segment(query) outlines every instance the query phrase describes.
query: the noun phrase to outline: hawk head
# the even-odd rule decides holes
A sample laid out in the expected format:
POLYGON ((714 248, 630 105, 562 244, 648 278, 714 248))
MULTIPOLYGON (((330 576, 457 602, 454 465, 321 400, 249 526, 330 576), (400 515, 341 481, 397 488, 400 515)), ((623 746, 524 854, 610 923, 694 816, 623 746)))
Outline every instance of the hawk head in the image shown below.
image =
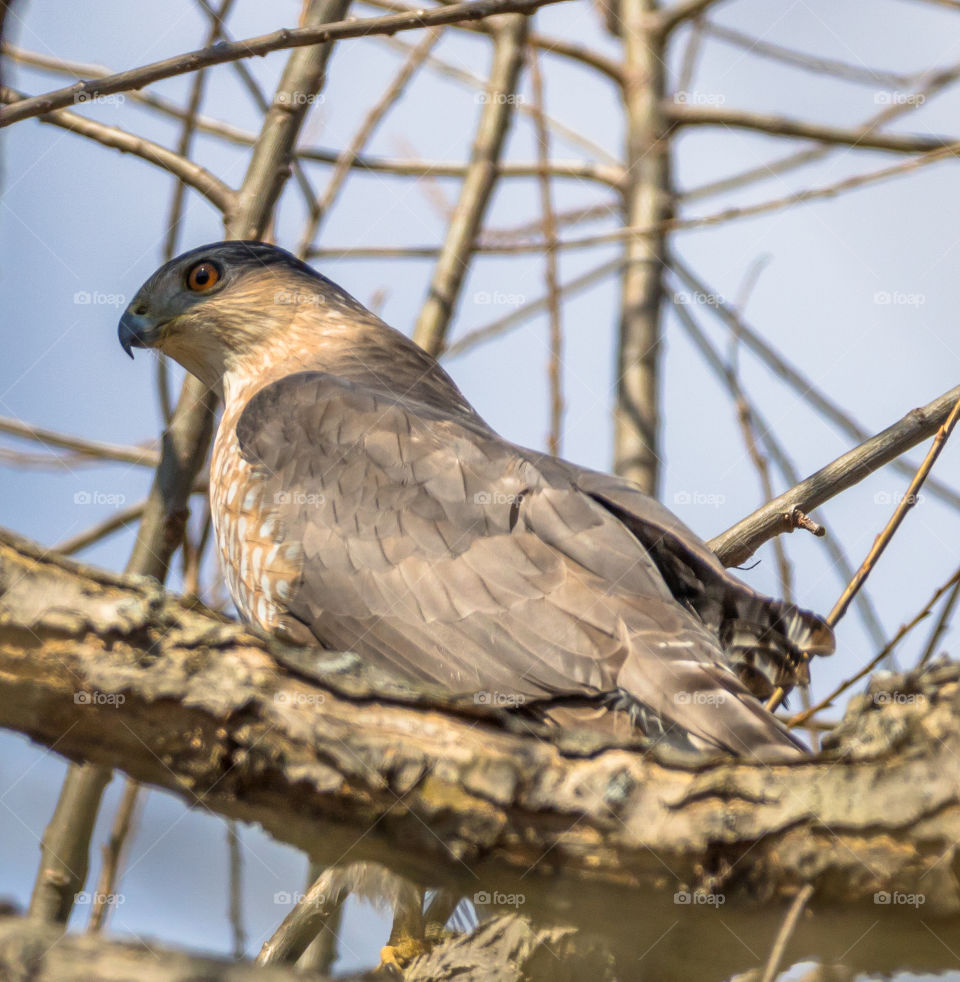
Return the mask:
POLYGON ((295 323, 301 322, 315 335, 321 322, 339 321, 346 310, 354 314, 365 309, 347 293, 282 248, 256 241, 226 241, 196 248, 175 258, 158 269, 139 290, 121 317, 118 333, 121 346, 132 357, 134 347, 159 349, 214 389, 236 361, 262 345, 282 336, 291 343, 295 323))

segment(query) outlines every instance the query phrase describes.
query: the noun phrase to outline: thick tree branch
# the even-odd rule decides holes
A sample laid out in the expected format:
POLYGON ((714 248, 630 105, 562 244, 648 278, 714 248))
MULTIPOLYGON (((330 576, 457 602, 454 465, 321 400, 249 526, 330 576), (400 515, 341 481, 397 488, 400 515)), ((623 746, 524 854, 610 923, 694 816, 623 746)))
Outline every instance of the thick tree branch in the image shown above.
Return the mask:
POLYGON ((877 699, 846 750, 824 761, 722 761, 658 755, 598 742, 594 734, 541 730, 517 717, 392 682, 348 654, 282 648, 257 640, 226 619, 193 608, 142 579, 112 575, 53 556, 8 532, 0 536, 0 722, 71 757, 121 769, 136 779, 168 789, 192 805, 263 825, 274 837, 306 849, 317 861, 372 860, 469 894, 491 881, 504 891, 522 875, 528 901, 549 904, 557 875, 663 892, 699 888, 725 895, 731 908, 794 895, 800 882, 813 883, 818 903, 871 903, 875 890, 923 891, 927 915, 960 913, 960 885, 943 856, 960 838, 960 668, 937 666, 939 682, 921 701, 877 699), (922 784, 923 796, 902 793, 922 784))

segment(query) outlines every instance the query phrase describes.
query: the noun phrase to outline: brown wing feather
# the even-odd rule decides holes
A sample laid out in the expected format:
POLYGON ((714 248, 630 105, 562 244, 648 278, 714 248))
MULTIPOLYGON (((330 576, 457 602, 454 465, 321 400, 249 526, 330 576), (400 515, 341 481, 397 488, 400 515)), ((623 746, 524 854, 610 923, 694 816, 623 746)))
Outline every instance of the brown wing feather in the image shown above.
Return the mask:
POLYGON ((752 698, 725 662, 719 639, 690 606, 679 603, 632 524, 576 482, 586 472, 510 445, 472 417, 313 371, 290 376, 261 390, 244 410, 236 430, 241 452, 262 476, 286 533, 302 546, 302 578, 286 605, 289 615, 327 646, 351 650, 411 677, 440 683, 458 692, 483 691, 526 700, 625 692, 666 723, 678 722, 697 743, 743 752, 767 746, 795 748, 795 740, 752 698))

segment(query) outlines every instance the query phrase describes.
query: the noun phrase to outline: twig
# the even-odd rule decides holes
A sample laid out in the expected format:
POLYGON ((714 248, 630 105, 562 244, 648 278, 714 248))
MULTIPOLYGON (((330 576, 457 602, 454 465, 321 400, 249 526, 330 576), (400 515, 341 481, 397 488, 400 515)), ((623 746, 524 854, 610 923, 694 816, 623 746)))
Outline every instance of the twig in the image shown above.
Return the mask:
POLYGON ((928 616, 938 599, 949 589, 960 582, 960 568, 942 585, 937 589, 924 608, 909 622, 903 625, 890 640, 871 661, 855 674, 837 686, 829 695, 813 706, 790 718, 787 725, 794 727, 804 724, 808 719, 831 705, 844 692, 866 676, 889 655, 900 641, 916 626, 928 616))
POLYGON ((122 853, 128 842, 139 797, 140 784, 128 777, 125 781, 123 794, 117 809, 109 838, 102 848, 102 864, 87 929, 88 933, 96 934, 102 932, 108 912, 116 905, 112 902, 117 890, 122 853))
POLYGON ((493 60, 484 104, 472 149, 470 162, 453 217, 429 287, 429 295, 422 308, 414 329, 413 338, 427 353, 436 354, 443 348, 447 328, 454 311, 468 269, 476 238, 482 223, 496 180, 496 163, 500 157, 510 123, 522 64, 527 25, 526 17, 515 15, 498 22, 494 29, 493 60))
POLYGON ((780 928, 766 964, 760 982, 774 982, 787 945, 795 929, 801 915, 814 890, 813 884, 805 884, 795 898, 780 928))
POLYGON ((61 433, 8 417, 0 417, 0 431, 22 438, 39 442, 52 447, 60 447, 94 459, 113 461, 156 467, 160 459, 160 454, 155 448, 128 446, 96 441, 61 433))
POLYGON ((889 89, 902 90, 910 88, 915 83, 915 76, 866 67, 802 52, 749 35, 728 27, 709 22, 704 24, 704 32, 709 36, 733 45, 744 51, 823 76, 827 75, 846 80, 889 89))
MULTIPOLYGON (((613 167, 619 167, 619 160, 602 145, 586 137, 574 128, 565 124, 560 120, 546 113, 545 118, 548 127, 560 141, 564 142, 606 165, 613 167)), ((427 60, 427 66, 432 70, 464 86, 472 92, 477 91, 486 92, 488 84, 487 79, 435 55, 430 55, 427 60)), ((385 38, 385 44, 409 54, 413 50, 413 46, 398 38, 385 38)), ((523 100, 517 99, 513 107, 514 112, 534 118, 534 109, 523 100)), ((486 33, 494 33, 489 29, 486 33)))
MULTIPOLYGON (((710 307, 731 332, 739 335, 746 346, 818 412, 837 426, 842 432, 861 442, 867 440, 869 432, 817 387, 770 344, 764 339, 759 331, 750 327, 727 302, 720 298, 710 307)), ((717 292, 713 291, 674 255, 671 266, 691 290, 697 295, 718 297, 717 292)), ((928 483, 928 490, 954 507, 960 507, 960 497, 954 489, 938 481, 928 483)), ((893 468, 906 476, 912 477, 917 467, 905 461, 893 461, 893 468)))
MULTIPOLYGON (((207 69, 202 69, 195 73, 176 151, 179 156, 189 159, 192 141, 196 126, 196 119, 202 100, 207 69)), ((175 184, 167 221, 163 255, 164 262, 170 260, 175 254, 182 215, 185 185, 180 179, 175 184)), ((156 360, 156 382, 162 417, 165 424, 169 424, 172 414, 172 407, 168 376, 168 363, 166 357, 160 355, 156 360)), ((220 35, 223 20, 227 17, 234 0, 223 0, 218 11, 207 8, 212 22, 204 46, 211 46, 220 35)))
POLYGON ((326 930, 328 920, 339 908, 343 900, 343 891, 336 888, 332 879, 326 871, 318 877, 285 918, 273 934, 263 945, 256 959, 258 965, 294 964, 318 934, 326 930))
POLYGON ((367 19, 344 21, 296 29, 281 29, 268 34, 185 53, 97 80, 79 81, 73 85, 23 100, 0 111, 0 127, 73 104, 84 99, 137 89, 160 80, 195 71, 203 67, 266 54, 274 51, 311 46, 338 40, 373 36, 446 25, 462 21, 484 19, 498 14, 513 13, 529 14, 543 6, 565 0, 471 0, 467 2, 444 7, 367 19))
POLYGON ((146 502, 141 501, 134 505, 118 511, 113 515, 86 530, 59 543, 55 549, 65 555, 72 555, 107 537, 114 532, 123 529, 141 517, 144 511, 146 502))
POLYGON ((229 917, 233 938, 233 957, 239 961, 245 957, 246 947, 246 933, 243 922, 243 859, 236 820, 228 819, 226 825, 229 856, 229 917))
POLYGON ((859 482, 876 470, 935 433, 948 417, 960 396, 960 385, 921 408, 912 410, 899 421, 841 456, 786 492, 766 504, 707 543, 726 566, 740 565, 750 557, 757 548, 772 536, 794 528, 793 511, 796 507, 807 512, 859 482))
MULTIPOLYGON (((148 139, 131 134, 117 127, 110 126, 91 120, 69 111, 61 110, 56 112, 30 114, 38 117, 40 122, 66 129, 106 146, 138 157, 164 169, 201 194, 222 211, 230 209, 234 193, 225 183, 198 164, 148 139)), ((7 104, 19 105, 20 100, 29 101, 24 94, 5 86, 0 89, 0 101, 7 104)))
POLYGON ((418 44, 413 48, 397 74, 362 121, 354 136, 340 154, 322 198, 311 203, 308 219, 297 250, 298 256, 303 257, 308 253, 321 221, 333 204, 357 158, 389 110, 402 96, 409 82, 442 36, 442 30, 438 28, 427 32, 418 44))
POLYGON ((745 129, 770 135, 813 140, 823 143, 847 146, 854 149, 877 150, 900 153, 922 153, 944 148, 956 144, 957 139, 919 134, 895 134, 877 133, 870 127, 851 130, 812 122, 721 107, 693 105, 668 101, 663 106, 664 115, 674 126, 721 126, 728 129, 745 129))
MULTIPOLYGON (((440 354, 445 357, 455 357, 476 346, 509 331, 538 314, 548 310, 548 297, 544 295, 523 305, 516 310, 488 324, 473 330, 460 339, 448 345, 440 354)), ((604 263, 587 271, 559 288, 559 295, 566 299, 593 286, 621 268, 623 260, 619 258, 604 263)))
MULTIPOLYGON (((622 71, 619 63, 599 52, 565 38, 537 33, 529 33, 527 42, 544 53, 580 62, 606 76, 617 85, 622 84, 622 71)), ((411 12, 417 8, 398 0, 362 0, 367 5, 375 8, 399 12, 411 12)), ((451 25, 454 29, 478 33, 492 34, 490 26, 481 21, 477 23, 459 22, 451 25)))
POLYGON ((556 249, 556 223, 549 176, 546 171, 550 148, 550 138, 544 115, 545 103, 542 76, 536 51, 530 48, 529 57, 537 138, 538 160, 545 168, 539 180, 544 236, 547 246, 544 258, 544 273, 549 321, 549 340, 550 356, 548 372, 550 396, 550 426, 547 443, 549 452, 554 455, 561 453, 563 412, 562 363, 563 341, 556 249))
POLYGON ((923 667, 932 659, 936 651, 936 647, 943 634, 947 629, 958 599, 960 595, 960 579, 954 585, 946 600, 921 656, 918 662, 918 667, 923 667))
POLYGON ((841 596, 826 619, 831 628, 837 623, 846 611, 852 599, 860 589, 910 509, 917 503, 920 489, 941 452, 960 416, 960 397, 958 397, 949 415, 936 432, 929 450, 887 524, 875 541, 855 576, 841 596))
POLYGON ((688 20, 694 19, 702 15, 711 7, 718 4, 721 0, 680 0, 678 2, 661 10, 657 18, 659 31, 663 34, 667 34, 688 20))

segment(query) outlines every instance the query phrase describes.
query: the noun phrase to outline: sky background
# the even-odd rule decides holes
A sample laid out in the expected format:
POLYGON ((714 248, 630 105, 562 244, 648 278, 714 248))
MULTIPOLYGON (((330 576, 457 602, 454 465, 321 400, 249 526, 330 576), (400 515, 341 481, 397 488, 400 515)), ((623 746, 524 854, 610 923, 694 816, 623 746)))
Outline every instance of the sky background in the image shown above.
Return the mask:
MULTIPOLYGON (((960 343, 954 304, 960 241, 955 162, 947 161, 828 200, 672 236, 672 249, 716 294, 734 301, 755 262, 766 263, 745 307, 747 322, 872 433, 958 384, 960 343)), ((159 264, 173 180, 158 168, 29 119, 3 131, 0 270, 4 343, 0 369, 0 415, 94 439, 130 445, 155 438, 161 422, 150 355, 130 363, 117 344, 116 323, 126 302, 159 264)), ((224 824, 161 792, 149 792, 130 853, 111 930, 220 953, 230 952, 224 824)), ((729 399, 669 312, 664 331, 662 500, 704 538, 715 536, 763 502, 729 399)), ((730 0, 710 14, 715 22, 815 55, 911 76, 960 62, 957 14, 933 4, 895 0, 766 4, 756 0, 730 0)), ((36 52, 124 69, 198 47, 208 28, 202 13, 189 0, 63 3, 33 0, 15 7, 9 39, 36 52)), ((711 38, 704 41, 688 100, 853 127, 910 93, 791 68, 711 38)), ((609 277, 563 305, 564 457, 601 470, 611 465, 618 283, 609 277)), ((122 464, 14 469, 0 458, 0 524, 52 546, 145 496, 150 470, 122 464)), ((538 316, 496 341, 444 364, 490 425, 518 444, 543 449, 549 424, 547 321, 538 316)), ((458 181, 359 173, 352 177, 322 227, 319 244, 328 249, 441 243, 446 219, 436 200, 456 201, 458 181)), ((56 802, 65 763, 16 735, 0 734, 0 894, 25 907, 39 860, 39 838, 56 802)), ((928 494, 906 519, 868 584, 887 637, 917 612, 957 566, 960 517, 928 494)), ((371 155, 463 161, 480 111, 478 91, 426 66, 368 144, 371 155)), ((334 51, 323 99, 311 112, 300 142, 332 150, 345 146, 419 34, 341 42, 334 51)), ((543 55, 547 111, 596 146, 593 151, 554 133, 554 157, 609 162, 623 153, 622 106, 611 82, 563 58, 543 55)), ((804 477, 856 443, 820 417, 774 373, 744 351, 740 379, 804 477)), ((244 912, 250 955, 272 934, 305 879, 303 856, 244 826, 244 912)), ((360 259, 335 254, 314 264, 400 329, 411 330, 433 268, 429 259, 360 259)), ((674 183, 680 191, 781 158, 807 143, 720 128, 696 128, 675 140, 674 183)), ((544 294, 543 262, 535 256, 476 257, 452 326, 452 341, 544 294)), ((680 206, 683 217, 703 216, 876 170, 902 158, 882 152, 837 147, 813 165, 680 206)), ((826 505, 819 517, 856 567, 909 482, 887 467, 826 505)), ((826 613, 845 586, 821 541, 799 531, 785 538, 799 603, 826 613)), ((583 0, 545 8, 535 16, 536 30, 580 41, 617 59, 620 47, 583 0)), ((815 665, 814 698, 862 666, 876 651, 855 610, 838 625, 838 654, 815 665)), ((124 97, 78 108, 82 113, 173 147, 180 125, 124 97)), ((255 132, 260 116, 229 65, 209 71, 203 113, 255 132)), ((960 85, 905 113, 889 130, 960 137, 960 85)), ((341 969, 366 965, 388 932, 387 921, 351 903, 341 941, 341 969)), ((534 179, 501 180, 485 226, 492 230, 539 218, 541 199, 534 179)), ((297 23, 299 2, 238 0, 228 30, 244 38, 297 23)), ((618 227, 611 189, 570 178, 553 183, 557 209, 609 202, 607 217, 563 232, 569 238, 618 227)), ((199 133, 192 156, 235 188, 245 173, 248 150, 199 133)), ((448 29, 434 54, 481 77, 488 71, 490 44, 482 37, 448 29)), ((189 191, 180 244, 182 250, 223 237, 220 216, 201 197, 189 191)), ((278 208, 276 242, 295 248, 303 226, 303 200, 291 181, 278 208)), ((112 536, 80 555, 89 563, 122 570, 133 543, 133 530, 112 536)), ((561 283, 619 255, 616 244, 561 253, 561 283)), ((66 85, 67 78, 5 62, 4 81, 32 94, 66 85)), ((506 147, 509 160, 536 159, 531 117, 518 114, 506 147)), ((762 592, 779 593, 776 567, 768 545, 742 577, 762 592)), ((287 56, 282 51, 247 63, 267 93, 272 92, 287 56)), ((726 351, 728 334, 707 303, 688 307, 711 339, 726 351)), ((934 474, 957 488, 960 447, 955 439, 939 460, 934 474)), ((190 75, 152 85, 151 91, 185 104, 190 75)), ((898 649, 898 663, 908 667, 925 647, 926 625, 898 649)), ((96 843, 102 842, 122 787, 117 777, 107 791, 96 843)), ((682 30, 671 47, 671 75, 675 80, 688 35, 682 30)), ((307 164, 315 188, 325 188, 330 167, 307 164)), ((956 653, 958 631, 947 631, 937 649, 956 653)), ((0 448, 40 449, 1 435, 0 448)), ((376 10, 358 3, 353 13, 370 17, 376 10)))

